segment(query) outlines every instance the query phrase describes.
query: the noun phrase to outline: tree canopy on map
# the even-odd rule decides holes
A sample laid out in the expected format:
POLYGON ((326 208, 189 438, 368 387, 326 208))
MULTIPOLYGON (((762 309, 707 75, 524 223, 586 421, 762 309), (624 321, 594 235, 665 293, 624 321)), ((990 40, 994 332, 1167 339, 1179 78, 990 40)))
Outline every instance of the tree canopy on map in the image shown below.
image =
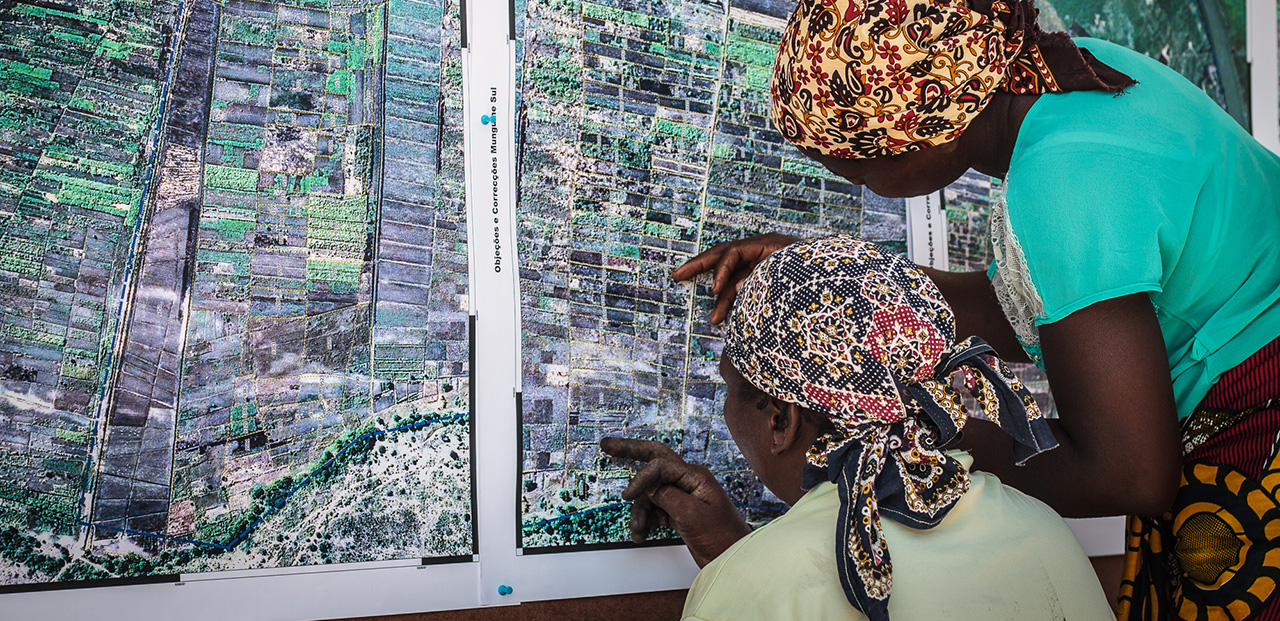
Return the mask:
POLYGON ((467 275, 457 5, 439 0, 380 2, 369 0, 36 0, 0 4, 0 488, 0 585, 469 554, 473 551, 467 275))

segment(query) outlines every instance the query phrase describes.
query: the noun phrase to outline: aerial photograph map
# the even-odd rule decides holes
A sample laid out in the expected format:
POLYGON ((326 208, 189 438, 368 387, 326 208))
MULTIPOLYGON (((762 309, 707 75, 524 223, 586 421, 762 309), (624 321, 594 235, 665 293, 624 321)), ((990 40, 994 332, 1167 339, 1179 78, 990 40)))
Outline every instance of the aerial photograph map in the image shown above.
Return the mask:
POLYGON ((694 285, 673 283, 669 272, 702 249, 719 242, 772 230, 808 237, 839 232, 858 234, 905 253, 905 203, 874 195, 834 177, 785 143, 768 121, 768 85, 776 46, 791 5, 787 0, 734 1, 730 6, 687 0, 530 0, 525 8, 520 113, 518 226, 523 344, 521 545, 528 551, 625 542, 628 507, 619 497, 631 473, 598 451, 599 439, 612 435, 662 440, 692 462, 705 464, 717 474, 750 520, 767 520, 785 507, 757 482, 730 439, 719 412, 723 389, 716 363, 721 347, 719 330, 706 322, 712 299, 705 279, 694 285))
MULTIPOLYGON (((830 176, 784 143, 767 118, 769 76, 779 33, 793 4, 786 0, 528 0, 519 5, 520 83, 518 225, 523 346, 521 546, 543 552, 626 543, 628 505, 619 497, 633 471, 599 452, 598 441, 611 435, 656 439, 715 471, 750 521, 766 521, 785 507, 756 481, 730 440, 719 411, 723 390, 715 363, 720 350, 719 332, 705 321, 712 300, 705 279, 694 285, 671 283, 669 271, 698 252, 722 241, 771 230, 807 237, 838 232, 860 235, 905 253, 905 206, 830 176)), ((1243 124, 1249 118, 1242 0, 1107 0, 1103 2, 1039 1, 1044 28, 1111 40, 1162 60, 1193 80, 1243 124)), ((972 172, 944 191, 951 270, 985 270, 991 259, 987 221, 1000 181, 972 172)), ((1017 366, 1046 412, 1053 408, 1045 375, 1032 365, 1017 366)))
POLYGON ((462 76, 456 3, 443 0, 285 0, 36 0, 0 4, 0 467, 0 585, 9 590, 26 584, 399 559, 469 558, 474 551, 469 307, 461 125, 462 76))

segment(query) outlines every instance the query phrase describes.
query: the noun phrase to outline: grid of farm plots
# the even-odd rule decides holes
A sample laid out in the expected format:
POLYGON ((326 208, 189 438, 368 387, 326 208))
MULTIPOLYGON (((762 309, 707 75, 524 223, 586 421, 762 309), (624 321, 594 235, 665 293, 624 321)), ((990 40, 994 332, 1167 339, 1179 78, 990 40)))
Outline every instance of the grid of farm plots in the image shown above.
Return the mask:
POLYGON ((244 565, 269 566, 464 554, 472 549, 466 261, 460 146, 443 125, 458 121, 460 89, 456 40, 443 39, 443 6, 424 2, 294 7, 232 0, 224 10, 203 172, 204 184, 193 295, 177 420, 170 533, 234 546, 256 528, 244 565))
MULTIPOLYGON (((95 378, 104 403, 87 420, 86 478, 72 528, 3 532, 20 551, 7 556, 6 582, 62 580, 470 554, 472 546, 466 264, 461 141, 444 126, 459 126, 461 82, 455 7, 421 2, 331 4, 196 0, 171 27, 174 37, 157 37, 156 59, 171 66, 160 92, 153 187, 139 192, 132 252, 125 264, 114 365, 95 378)), ((141 30, 151 18, 120 23, 125 31, 141 30)))
POLYGON ((0 584, 92 577, 101 565, 84 550, 85 492, 91 481, 102 413, 111 396, 103 388, 119 358, 114 352, 123 313, 122 284, 129 275, 148 190, 153 187, 156 154, 155 129, 165 107, 172 55, 167 36, 179 21, 178 1, 69 0, 58 3, 7 3, 0 8, 0 220, 0 452, 0 584))
POLYGON ((675 284, 668 275, 673 268, 714 243, 772 230, 804 236, 838 233, 860 234, 905 253, 905 207, 902 201, 883 199, 829 175, 785 143, 768 121, 768 80, 789 2, 775 0, 746 6, 660 0, 604 2, 529 1, 524 17, 520 159, 519 246, 523 342, 521 543, 526 549, 625 542, 627 508, 619 496, 631 473, 599 452, 598 443, 606 435, 658 439, 714 471, 751 520, 764 520, 784 506, 759 484, 733 445, 720 415, 723 391, 716 364, 721 346, 719 331, 706 322, 712 301, 706 281, 675 284))

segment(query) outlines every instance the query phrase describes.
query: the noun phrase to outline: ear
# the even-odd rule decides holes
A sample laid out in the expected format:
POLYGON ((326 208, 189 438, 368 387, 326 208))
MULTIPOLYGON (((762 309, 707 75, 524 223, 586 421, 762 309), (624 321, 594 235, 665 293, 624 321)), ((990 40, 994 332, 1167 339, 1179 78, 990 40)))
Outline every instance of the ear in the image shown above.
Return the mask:
POLYGON ((955 139, 938 145, 927 147, 934 150, 934 154, 939 155, 953 156, 959 147, 959 139, 955 139))
POLYGON ((770 422, 771 446, 771 453, 776 456, 787 453, 797 447, 801 440, 804 424, 804 419, 801 412, 801 406, 785 402, 771 397, 768 409, 768 414, 770 422))

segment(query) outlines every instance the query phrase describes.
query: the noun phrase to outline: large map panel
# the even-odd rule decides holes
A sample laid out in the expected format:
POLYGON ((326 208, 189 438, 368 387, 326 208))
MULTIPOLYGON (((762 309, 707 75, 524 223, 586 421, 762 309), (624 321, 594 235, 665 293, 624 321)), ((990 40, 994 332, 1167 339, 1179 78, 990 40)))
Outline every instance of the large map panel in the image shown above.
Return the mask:
POLYGON ((723 388, 715 365, 721 346, 718 330, 706 322, 712 299, 705 280, 695 285, 673 283, 669 272, 700 250, 718 242, 772 230, 810 237, 838 232, 864 235, 905 253, 905 203, 877 197, 826 173, 782 140, 768 120, 768 82, 778 37, 792 4, 783 0, 722 5, 685 0, 631 0, 605 3, 554 0, 529 2, 524 14, 520 159, 519 244, 523 342, 522 546, 531 549, 624 542, 627 509, 619 495, 630 474, 598 451, 599 439, 612 435, 658 439, 715 471, 751 520, 771 517, 783 506, 757 482, 734 446, 719 414, 723 388))
POLYGON ((0 63, 4 63, 0 165, 3 329, 0 338, 0 585, 471 554, 473 549, 467 261, 461 142, 461 72, 456 4, 439 1, 304 0, 276 3, 249 0, 150 2, 78 0, 56 4, 10 4, 0 9, 0 63))

